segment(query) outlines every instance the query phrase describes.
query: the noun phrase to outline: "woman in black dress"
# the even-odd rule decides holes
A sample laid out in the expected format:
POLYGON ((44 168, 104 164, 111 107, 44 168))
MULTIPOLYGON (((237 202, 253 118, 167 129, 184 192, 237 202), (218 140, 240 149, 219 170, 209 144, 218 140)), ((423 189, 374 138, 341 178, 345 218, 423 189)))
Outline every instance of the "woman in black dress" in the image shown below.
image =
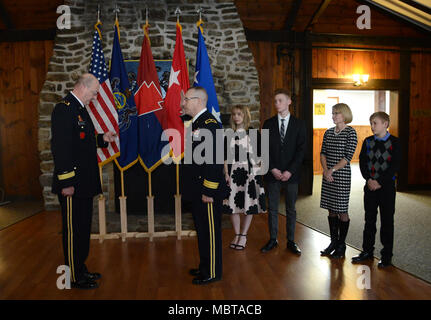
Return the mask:
POLYGON ((354 154, 357 144, 357 135, 355 129, 346 125, 352 121, 352 113, 347 104, 339 103, 332 107, 332 118, 335 126, 327 130, 324 135, 321 151, 320 158, 323 169, 322 189, 320 207, 328 210, 329 214, 328 219, 330 231, 331 241, 330 245, 325 249, 321 251, 321 255, 330 255, 331 257, 338 258, 344 257, 346 247, 345 241, 348 231, 350 221, 348 211, 351 183, 351 171, 350 162, 354 154))

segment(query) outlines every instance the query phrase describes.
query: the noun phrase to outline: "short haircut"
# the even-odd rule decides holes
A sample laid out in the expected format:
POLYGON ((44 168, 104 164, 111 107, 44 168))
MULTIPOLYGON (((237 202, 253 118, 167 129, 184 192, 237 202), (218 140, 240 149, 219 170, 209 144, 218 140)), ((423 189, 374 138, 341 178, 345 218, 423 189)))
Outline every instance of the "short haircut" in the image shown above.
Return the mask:
POLYGON ((75 84, 75 87, 80 85, 85 87, 88 88, 96 81, 97 81, 97 78, 93 75, 89 73, 84 73, 86 74, 82 74, 78 79, 75 84))
POLYGON ((382 120, 382 122, 387 122, 389 128, 390 120, 390 118, 388 114, 384 112, 381 111, 373 113, 370 117, 370 122, 376 118, 378 118, 382 120))
POLYGON ((205 88, 204 88, 200 86, 194 86, 196 87, 191 87, 187 90, 194 90, 202 101, 206 103, 208 100, 208 96, 205 88))
POLYGON ((274 97, 279 94, 283 94, 289 98, 290 100, 291 98, 290 93, 287 89, 281 88, 279 88, 275 90, 274 93, 274 97))
POLYGON ((240 110, 244 116, 244 121, 243 119, 244 125, 244 129, 247 130, 249 129, 251 120, 251 115, 248 107, 243 105, 234 105, 233 107, 232 105, 231 111, 230 124, 233 130, 235 131, 238 129, 232 118, 232 114, 235 109, 240 110))
POLYGON ((351 123, 353 119, 353 116, 351 110, 347 104, 343 103, 337 103, 339 104, 335 104, 332 108, 334 110, 341 113, 343 115, 345 124, 351 123))

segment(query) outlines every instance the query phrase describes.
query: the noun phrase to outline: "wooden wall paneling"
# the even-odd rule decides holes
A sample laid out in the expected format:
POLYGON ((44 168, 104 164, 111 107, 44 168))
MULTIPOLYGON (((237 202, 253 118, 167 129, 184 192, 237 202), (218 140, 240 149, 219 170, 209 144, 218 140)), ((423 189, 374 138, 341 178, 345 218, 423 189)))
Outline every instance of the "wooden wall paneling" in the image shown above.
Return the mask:
POLYGON ((259 76, 260 94, 260 102, 261 106, 260 115, 261 125, 267 119, 276 114, 273 104, 273 92, 278 88, 285 88, 289 90, 291 89, 291 74, 289 64, 289 60, 287 56, 282 56, 280 59, 280 64, 277 63, 277 49, 278 43, 264 42, 257 42, 249 41, 249 46, 253 54, 259 76))
MULTIPOLYGON (((420 94, 420 70, 419 70, 421 63, 421 58, 419 54, 412 54, 411 57, 411 74, 410 97, 411 104, 410 111, 410 122, 409 151, 408 155, 409 159, 409 164, 418 162, 419 140, 419 134, 420 136, 418 121, 419 119, 415 115, 418 105, 420 94)), ((418 175, 418 166, 414 165, 409 168, 409 178, 408 182, 411 184, 416 182, 421 178, 418 175)))
POLYGON ((390 123, 389 132, 393 135, 399 137, 399 113, 398 102, 399 96, 398 91, 390 91, 389 105, 390 107, 389 114, 390 112, 390 123))
POLYGON ((326 71, 327 77, 333 78, 337 78, 339 77, 337 67, 338 69, 338 55, 339 51, 337 50, 327 50, 327 60, 326 64, 327 66, 326 71))
POLYGON ((379 79, 384 79, 386 78, 385 73, 385 65, 384 60, 385 62, 385 56, 386 52, 382 51, 374 51, 373 54, 373 72, 371 76, 370 74, 370 78, 379 79))
POLYGON ((361 74, 368 73, 364 70, 366 70, 366 66, 364 64, 364 51, 353 51, 352 68, 352 74, 361 74))
POLYGON ((337 69, 337 78, 345 78, 349 76, 346 72, 345 69, 345 58, 344 53, 345 51, 340 50, 336 52, 338 53, 337 69))
POLYGON ((318 57, 317 55, 318 61, 318 77, 320 78, 327 74, 327 51, 329 50, 322 49, 318 49, 318 57))
POLYGON ((41 188, 39 183, 40 169, 40 161, 38 155, 38 116, 39 94, 44 82, 47 70, 47 63, 52 53, 52 41, 31 41, 27 42, 0 43, 1 48, 0 55, 0 141, 1 145, 0 166, 2 173, 2 183, 8 196, 29 196, 35 198, 41 197, 41 188))
POLYGON ((430 123, 431 117, 431 107, 429 103, 431 96, 431 83, 429 76, 431 69, 431 54, 423 53, 415 53, 411 55, 410 113, 410 130, 408 158, 409 164, 409 173, 408 182, 413 185, 422 184, 431 184, 431 170, 428 164, 431 154, 429 141, 431 138, 431 127, 430 123))
POLYGON ((346 50, 348 51, 343 51, 344 59, 344 66, 345 74, 346 78, 350 78, 353 73, 353 60, 354 52, 352 51, 346 50))
POLYGON ((370 79, 399 79, 399 52, 378 51, 374 50, 356 50, 324 48, 313 48, 312 58, 313 60, 312 72, 313 78, 351 78, 352 74, 358 73, 370 75, 370 79))
MULTIPOLYGON (((425 143, 422 150, 424 154, 424 164, 428 162, 431 157, 431 108, 430 104, 431 98, 431 82, 430 78, 431 72, 431 53, 427 54, 423 53, 423 62, 425 67, 422 73, 422 77, 423 83, 422 87, 423 91, 422 106, 427 112, 427 116, 422 119, 423 128, 424 136, 422 139, 425 143)), ((427 169, 424 179, 423 183, 431 184, 431 166, 425 164, 425 168, 427 169)))
POLYGON ((313 105, 312 82, 312 67, 313 63, 312 56, 312 45, 309 32, 306 32, 304 39, 304 48, 301 53, 301 68, 300 79, 301 87, 300 85, 301 106, 299 113, 299 117, 305 121, 307 132, 306 150, 303 165, 301 171, 301 180, 299 184, 299 194, 311 195, 313 188, 313 181, 314 177, 313 172, 313 105))
MULTIPOLYGON (((399 67, 400 71, 399 100, 399 119, 410 119, 410 108, 411 64, 411 55, 409 51, 405 50, 400 53, 399 67)), ((401 144, 401 152, 402 156, 401 161, 401 169, 398 177, 398 190, 402 191, 407 190, 409 181, 410 171, 409 163, 411 163, 409 157, 409 145, 410 125, 410 121, 399 121, 399 136, 401 144)))
POLYGON ((319 77, 318 72, 318 48, 313 48, 312 51, 312 62, 313 60, 312 67, 312 78, 317 78, 319 77))

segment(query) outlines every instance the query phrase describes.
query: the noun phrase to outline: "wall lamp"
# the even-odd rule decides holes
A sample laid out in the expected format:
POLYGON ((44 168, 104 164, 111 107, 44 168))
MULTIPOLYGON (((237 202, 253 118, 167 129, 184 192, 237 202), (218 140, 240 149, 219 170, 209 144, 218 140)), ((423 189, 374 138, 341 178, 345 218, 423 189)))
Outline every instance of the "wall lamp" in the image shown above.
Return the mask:
POLYGON ((354 87, 355 86, 360 86, 367 83, 369 79, 369 74, 354 74, 352 75, 354 87))

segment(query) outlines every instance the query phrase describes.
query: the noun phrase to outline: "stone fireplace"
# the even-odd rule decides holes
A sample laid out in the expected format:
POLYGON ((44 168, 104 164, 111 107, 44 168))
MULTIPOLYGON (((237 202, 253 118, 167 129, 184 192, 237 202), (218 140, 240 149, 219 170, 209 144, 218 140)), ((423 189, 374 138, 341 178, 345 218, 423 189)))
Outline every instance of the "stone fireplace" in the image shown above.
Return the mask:
MULTIPOLYGON (((116 4, 120 10, 118 14, 120 26, 121 40, 120 42, 124 59, 139 59, 144 34, 142 28, 145 21, 147 5, 150 28, 150 39, 154 59, 172 59, 175 44, 176 18, 175 11, 178 6, 181 10, 180 21, 182 26, 185 52, 189 65, 190 84, 192 85, 196 59, 197 35, 196 23, 199 18, 197 11, 201 6, 205 41, 212 68, 221 114, 229 115, 231 106, 239 104, 249 105, 251 111, 253 127, 259 128, 259 89, 258 76, 253 57, 247 43, 242 24, 233 1, 227 0, 184 0, 180 1, 162 0, 132 0, 102 1, 66 0, 64 4, 69 6, 71 11, 71 29, 58 30, 55 40, 53 56, 50 61, 46 81, 40 94, 39 117, 39 150, 42 174, 40 178, 46 210, 59 210, 59 205, 56 196, 50 192, 53 168, 53 161, 50 149, 50 123, 51 113, 56 103, 72 89, 75 81, 80 74, 88 71, 90 60, 94 26, 97 20, 97 6, 100 1, 100 19, 102 23, 102 43, 107 64, 111 58, 113 37, 114 9, 116 4)), ((111 162, 103 167, 103 191, 107 201, 107 212, 115 212, 115 199, 114 166, 111 162)), ((153 184, 157 183, 157 179, 153 179, 153 184)), ((157 215, 157 206, 154 213, 157 215)))

